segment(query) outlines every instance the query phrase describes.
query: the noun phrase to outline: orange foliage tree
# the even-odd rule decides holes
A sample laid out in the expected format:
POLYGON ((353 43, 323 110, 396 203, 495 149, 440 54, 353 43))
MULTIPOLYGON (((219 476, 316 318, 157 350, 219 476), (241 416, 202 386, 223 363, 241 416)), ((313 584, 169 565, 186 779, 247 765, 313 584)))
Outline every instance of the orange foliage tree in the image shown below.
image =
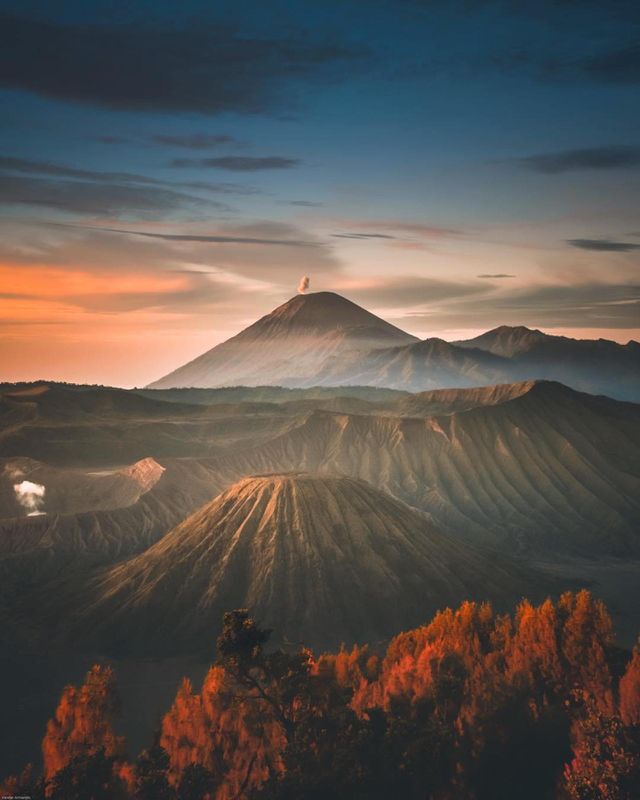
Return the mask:
MULTIPOLYGON (((437 614, 430 623, 395 636, 381 657, 362 646, 314 658, 308 650, 292 653, 265 650, 269 633, 258 628, 245 610, 228 613, 218 645, 218 658, 207 674, 198 693, 186 679, 162 722, 157 742, 131 766, 123 761, 123 744, 112 724, 118 707, 112 670, 94 666, 80 688, 66 687, 43 741, 44 771, 51 786, 77 786, 110 761, 130 797, 150 799, 160 785, 163 797, 197 800, 379 800, 396 794, 417 800, 512 800, 633 800, 640 784, 640 647, 636 647, 618 683, 611 620, 603 604, 585 591, 535 606, 524 600, 512 615, 496 614, 490 605, 467 602, 437 614)), ((35 786, 33 775, 28 771, 5 785, 14 789, 35 786)))
POLYGON ((628 665, 625 673, 621 679, 619 685, 619 693, 620 715, 625 725, 630 726, 640 726, 640 644, 634 648, 631 660, 628 665))
POLYGON ((119 708, 119 703, 113 670, 107 666, 94 665, 89 671, 81 687, 67 686, 64 690, 54 716, 48 723, 42 745, 44 776, 48 781, 75 758, 94 754, 101 750, 109 757, 122 757, 124 752, 124 740, 114 732, 114 721, 119 708))

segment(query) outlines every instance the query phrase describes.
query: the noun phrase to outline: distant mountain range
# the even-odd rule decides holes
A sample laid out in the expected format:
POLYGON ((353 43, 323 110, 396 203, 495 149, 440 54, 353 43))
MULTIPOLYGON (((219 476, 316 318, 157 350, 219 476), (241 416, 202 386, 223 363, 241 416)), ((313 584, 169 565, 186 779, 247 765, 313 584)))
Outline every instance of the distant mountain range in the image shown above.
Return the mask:
MULTIPOLYGON (((160 458, 164 472, 158 477, 156 461, 144 465, 154 480, 131 506, 62 516, 53 508, 39 517, 1 520, 0 574, 6 587, 22 585, 25 619, 37 619, 50 636, 71 637, 80 647, 144 653, 197 652, 227 607, 246 606, 294 642, 305 632, 313 647, 333 647, 341 641, 380 640, 438 608, 467 598, 488 599, 499 605, 600 580, 594 566, 602 569, 603 591, 616 598, 619 564, 637 563, 640 556, 640 406, 577 392, 556 382, 531 382, 390 396, 379 402, 335 396, 270 404, 246 402, 199 407, 165 402, 167 414, 148 419, 145 445, 151 453, 164 445, 157 432, 180 434, 194 424, 197 445, 198 419, 216 410, 218 442, 235 435, 236 441, 206 458, 160 458), (260 428, 275 423, 271 438, 252 442, 251 431, 260 428), (25 597, 24 586, 35 579, 32 593, 25 597)), ((121 411, 115 423, 123 434, 140 429, 138 400, 111 394, 99 401, 101 390, 69 391, 66 406, 69 415, 76 397, 83 410, 93 407, 99 416, 108 400, 121 411)), ((616 600, 616 614, 630 628, 638 589, 616 600)), ((26 478, 49 480, 42 465, 22 462, 26 478)), ((77 482, 78 469, 60 468, 50 482, 63 486, 64 475, 77 482)), ((112 491, 104 476, 94 479, 112 491)))
POLYGON ((375 386, 415 392, 443 388, 458 388, 535 379, 558 380, 582 391, 636 401, 640 400, 640 344, 632 341, 625 345, 606 340, 580 340, 550 335, 523 327, 502 326, 467 341, 449 342, 436 338, 421 341, 335 293, 319 292, 294 297, 237 335, 155 382, 149 388, 254 386, 275 385, 286 387, 338 386, 375 386))

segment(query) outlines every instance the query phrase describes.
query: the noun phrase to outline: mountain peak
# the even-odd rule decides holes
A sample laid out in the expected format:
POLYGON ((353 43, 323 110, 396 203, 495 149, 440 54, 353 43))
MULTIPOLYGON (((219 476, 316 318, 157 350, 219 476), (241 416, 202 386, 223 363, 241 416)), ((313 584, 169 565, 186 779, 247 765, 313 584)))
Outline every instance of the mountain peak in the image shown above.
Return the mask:
POLYGON ((538 329, 531 329, 525 326, 515 326, 501 325, 482 334, 472 339, 456 342, 458 346, 466 348, 475 348, 489 352, 493 354, 509 358, 526 351, 533 345, 542 340, 549 337, 538 329))
POLYGON ((296 295, 233 337, 152 384, 150 388, 203 387, 207 388, 237 385, 253 386, 266 384, 287 386, 313 385, 326 366, 374 349, 409 344, 417 339, 342 296, 331 291, 296 295))
POLYGON ((495 565, 478 552, 434 528, 424 515, 359 479, 335 475, 286 472, 245 477, 195 513, 142 554, 105 571, 92 583, 99 605, 90 609, 89 632, 104 625, 107 639, 125 634, 151 649, 199 649, 223 611, 244 606, 256 612, 266 625, 276 625, 293 642, 310 635, 313 646, 331 647, 362 640, 379 641, 398 630, 421 621, 426 613, 469 597, 484 599, 492 582, 491 600, 511 592, 515 578, 495 571, 495 565), (151 618, 158 620, 158 625, 147 625, 151 618))
POLYGON ((580 390, 635 400, 639 392, 638 367, 640 345, 634 342, 624 345, 604 340, 580 340, 548 334, 525 326, 500 325, 473 339, 451 343, 439 338, 420 340, 335 292, 322 291, 295 295, 236 335, 147 387, 161 389, 187 387, 201 388, 275 386, 294 388, 365 385, 417 391, 515 382, 535 378, 559 380, 580 390))
POLYGON ((324 291, 296 295, 260 319, 240 334, 235 339, 251 334, 268 335, 285 334, 293 330, 297 332, 317 333, 330 331, 365 328, 377 331, 394 340, 406 342, 414 338, 339 294, 332 292, 324 291))

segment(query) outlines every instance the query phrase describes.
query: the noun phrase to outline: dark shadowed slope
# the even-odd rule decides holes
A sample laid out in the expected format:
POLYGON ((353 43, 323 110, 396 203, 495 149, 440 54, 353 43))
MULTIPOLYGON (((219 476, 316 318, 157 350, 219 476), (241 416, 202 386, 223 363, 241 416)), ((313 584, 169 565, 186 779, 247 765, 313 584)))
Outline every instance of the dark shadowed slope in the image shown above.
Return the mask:
POLYGON ((337 646, 342 642, 375 641, 428 618, 435 610, 464 599, 491 599, 502 605, 534 586, 528 573, 503 561, 489 558, 435 529, 423 515, 361 481, 341 477, 288 474, 246 477, 187 519, 149 550, 101 574, 91 583, 74 626, 74 636, 117 646, 165 651, 198 649, 210 641, 224 610, 246 606, 266 625, 276 627, 289 641, 298 642, 306 633, 307 643, 317 647, 337 646))
POLYGON ((37 383, 22 387, 5 386, 1 392, 0 420, 9 412, 35 413, 42 419, 57 421, 73 420, 79 422, 84 418, 95 421, 101 418, 110 420, 125 417, 152 418, 165 415, 169 412, 177 415, 181 413, 193 413, 195 409, 187 404, 182 404, 167 408, 166 404, 153 399, 144 397, 134 392, 116 388, 102 387, 66 385, 52 383, 37 383))
POLYGON ((297 402, 316 402, 320 404, 325 401, 332 401, 339 397, 348 399, 389 404, 407 394, 407 392, 392 389, 350 385, 342 387, 326 387, 288 388, 276 386, 259 386, 251 387, 241 386, 206 389, 200 388, 148 389, 133 390, 149 398, 172 402, 219 405, 236 404, 248 402, 278 404, 297 402))
POLYGON ((240 333, 152 384, 151 388, 169 388, 177 386, 200 387, 277 384, 285 386, 309 386, 323 382, 317 380, 318 373, 329 364, 346 357, 355 351, 364 352, 374 348, 412 342, 416 339, 341 296, 330 292, 319 292, 306 295, 297 295, 240 333))
POLYGON ((108 468, 153 456, 158 459, 186 456, 210 456, 230 446, 236 446, 245 440, 252 444, 269 439, 288 427, 290 412, 280 404, 256 402, 217 403, 211 406, 181 402, 165 402, 140 396, 136 392, 97 387, 67 387, 45 384, 16 391, 9 386, 0 396, 0 457, 27 457, 57 465, 108 468))

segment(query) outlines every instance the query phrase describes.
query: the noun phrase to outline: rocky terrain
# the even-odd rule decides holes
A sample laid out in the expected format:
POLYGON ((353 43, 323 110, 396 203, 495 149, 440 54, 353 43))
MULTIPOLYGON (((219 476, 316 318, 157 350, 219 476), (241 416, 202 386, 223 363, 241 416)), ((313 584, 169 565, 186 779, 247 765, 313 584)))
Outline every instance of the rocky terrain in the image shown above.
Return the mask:
POLYGON ((268 627, 276 626, 288 643, 301 642, 304 631, 312 631, 307 643, 317 648, 337 647, 343 642, 381 641, 408 625, 419 624, 438 609, 459 603, 463 599, 491 600, 501 608, 521 591, 544 592, 544 582, 503 558, 488 555, 436 529, 425 516, 362 481, 349 478, 292 473, 248 477, 241 480, 184 521, 145 552, 100 573, 78 592, 77 612, 70 621, 73 638, 106 646, 160 652, 198 651, 212 636, 225 609, 247 607, 268 627))
POLYGON ((263 471, 292 470, 338 473, 364 480, 411 505, 429 513, 439 526, 453 531, 465 541, 488 543, 506 548, 510 553, 533 554, 563 553, 622 556, 640 553, 637 521, 640 513, 640 406, 582 394, 552 382, 532 382, 511 387, 449 392, 448 403, 463 410, 431 414, 430 405, 442 408, 443 395, 419 395, 400 401, 400 410, 412 409, 416 416, 338 414, 321 411, 310 413, 295 427, 266 444, 224 459, 224 468, 230 477, 263 471), (415 405, 423 407, 422 415, 416 413, 415 405))

